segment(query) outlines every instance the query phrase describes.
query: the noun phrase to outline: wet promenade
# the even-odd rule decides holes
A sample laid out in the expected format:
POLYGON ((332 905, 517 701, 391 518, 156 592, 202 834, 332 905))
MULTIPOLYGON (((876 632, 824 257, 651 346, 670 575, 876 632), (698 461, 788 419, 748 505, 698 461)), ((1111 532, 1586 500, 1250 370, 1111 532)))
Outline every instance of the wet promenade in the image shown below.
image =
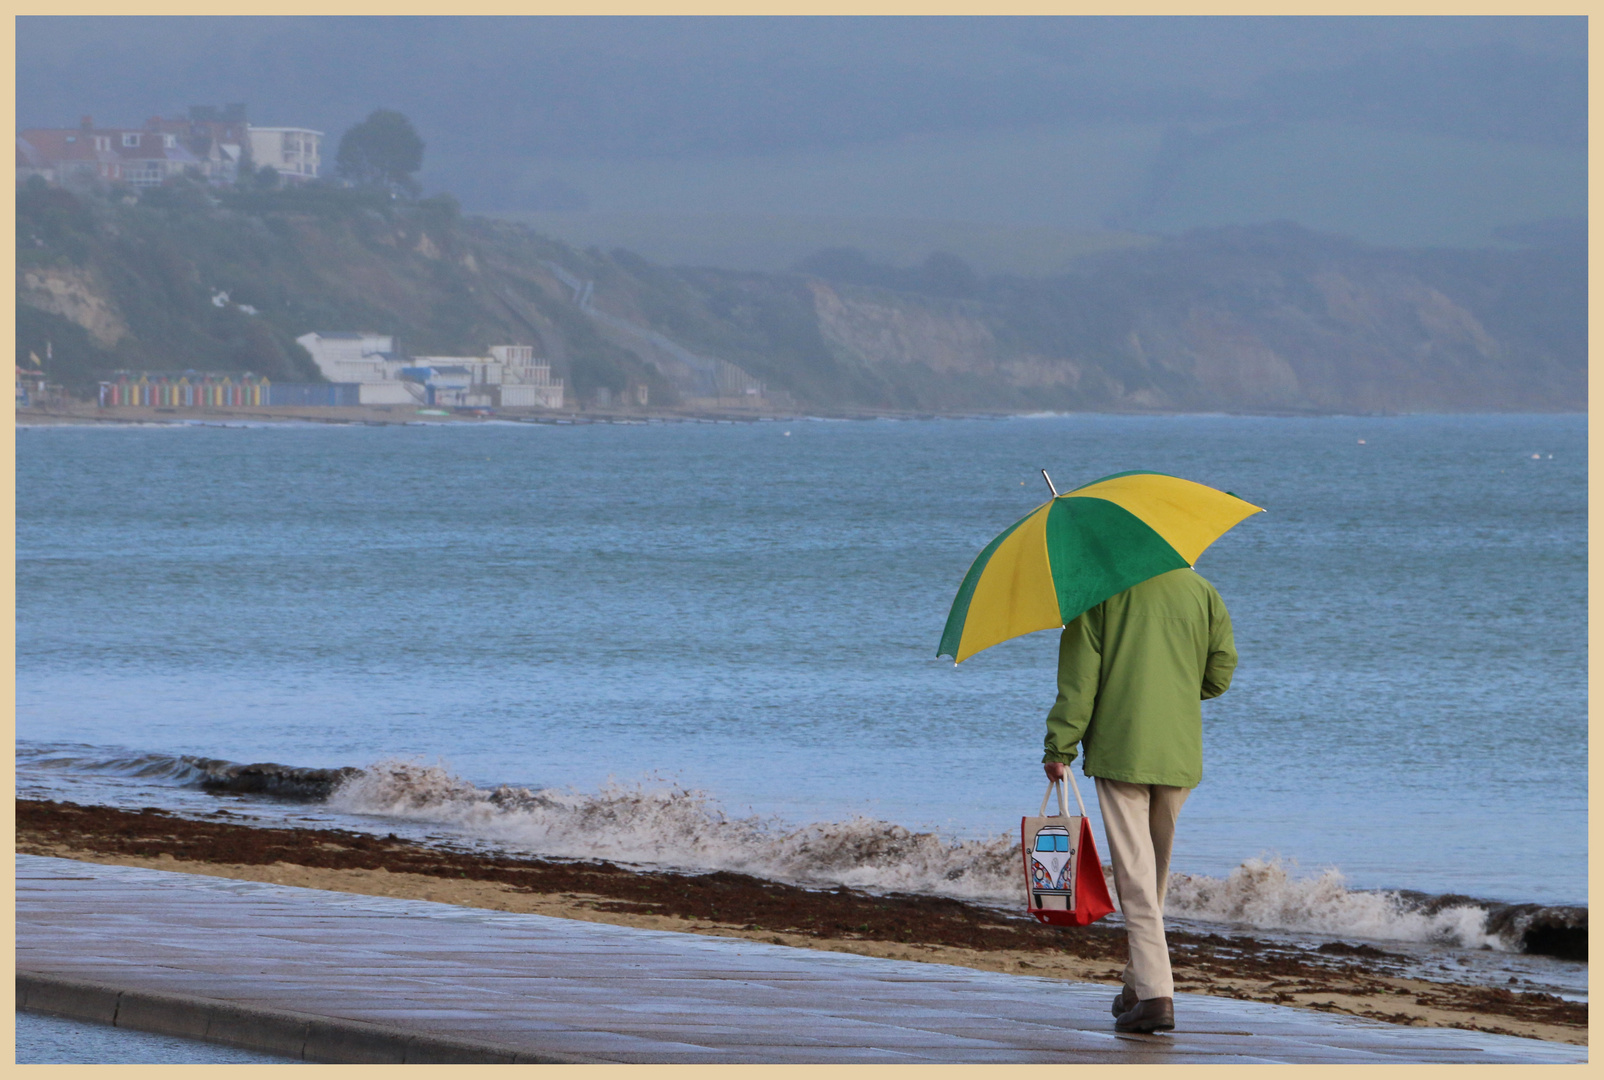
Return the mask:
POLYGON ((1111 1027, 1109 987, 550 918, 29 856, 17 856, 18 1006, 323 1061, 866 1062, 1176 1062, 1585 1062, 1586 1048, 1470 1032, 1401 1027, 1275 1006, 1190 995, 1177 998, 1178 1031, 1166 1036, 1120 1036, 1111 1027))

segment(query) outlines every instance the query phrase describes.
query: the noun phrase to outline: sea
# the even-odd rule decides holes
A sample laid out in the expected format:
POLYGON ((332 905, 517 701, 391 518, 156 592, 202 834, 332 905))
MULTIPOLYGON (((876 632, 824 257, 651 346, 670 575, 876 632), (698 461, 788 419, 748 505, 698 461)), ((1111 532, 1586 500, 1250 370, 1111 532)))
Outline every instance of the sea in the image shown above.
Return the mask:
MULTIPOLYGON (((1231 491, 1264 508, 1208 548, 1196 565, 1229 605, 1241 660, 1230 692, 1204 705, 1204 777, 1179 819, 1168 914, 1192 928, 1381 943, 1431 964, 1586 997, 1586 964, 1527 952, 1533 920, 1585 925, 1587 900, 1586 417, 1578 415, 1281 417, 1066 415, 1001 418, 630 423, 175 424, 24 427, 17 431, 17 783, 21 795, 205 813, 225 805, 253 820, 359 828, 461 845, 688 870, 731 869, 809 885, 945 894, 1002 907, 1019 906, 1018 819, 1041 804, 1043 719, 1055 696, 1056 631, 1004 642, 957 665, 934 654, 957 585, 985 543, 1048 498, 1043 468, 1061 491, 1125 469, 1159 470, 1231 491), (209 782, 255 762, 358 771, 331 788, 254 796, 209 782)), ((1095 786, 1076 775, 1100 843, 1095 786)))

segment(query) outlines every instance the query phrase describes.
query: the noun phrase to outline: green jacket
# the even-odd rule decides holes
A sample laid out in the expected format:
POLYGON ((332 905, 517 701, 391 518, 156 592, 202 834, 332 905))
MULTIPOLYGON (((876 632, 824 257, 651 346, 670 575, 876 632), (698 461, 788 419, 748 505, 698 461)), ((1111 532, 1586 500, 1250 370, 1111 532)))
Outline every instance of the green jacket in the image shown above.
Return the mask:
POLYGON ((1212 585, 1193 570, 1184 568, 1167 572, 1113 596, 1076 618, 1064 628, 1060 642, 1057 701, 1047 716, 1044 762, 1070 762, 1076 757, 1076 743, 1085 743, 1085 775, 1137 783, 1194 788, 1202 778, 1201 701, 1226 692, 1238 660, 1228 610, 1212 585))

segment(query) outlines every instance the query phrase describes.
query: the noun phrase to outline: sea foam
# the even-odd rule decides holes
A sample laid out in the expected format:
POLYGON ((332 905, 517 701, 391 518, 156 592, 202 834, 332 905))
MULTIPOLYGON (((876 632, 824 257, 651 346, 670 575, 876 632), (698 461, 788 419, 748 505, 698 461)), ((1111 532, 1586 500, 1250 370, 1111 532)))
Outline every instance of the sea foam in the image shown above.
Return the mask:
POLYGON ((683 870, 730 870, 806 885, 843 885, 885 891, 930 892, 986 902, 1014 896, 1020 871, 1018 849, 1004 837, 984 841, 950 840, 861 816, 838 822, 791 826, 772 816, 731 817, 706 793, 667 782, 610 783, 591 795, 555 789, 477 788, 440 767, 393 760, 377 763, 340 785, 329 799, 330 808, 350 813, 379 814, 450 825, 471 837, 554 857, 611 860, 683 870))
MULTIPOLYGON (((798 826, 773 816, 731 816, 709 793, 658 779, 610 783, 593 792, 515 787, 479 788, 440 765, 392 759, 361 768, 315 769, 156 753, 106 753, 97 747, 18 746, 18 765, 33 776, 71 774, 125 777, 153 784, 270 796, 273 801, 320 802, 344 816, 398 818, 451 832, 465 841, 550 857, 601 860, 697 872, 728 870, 814 887, 842 885, 873 891, 924 893, 1015 909, 1023 903, 1018 837, 1010 832, 979 840, 953 839, 862 816, 798 826)), ((1171 874, 1166 912, 1177 919, 1270 931, 1586 958, 1586 910, 1582 907, 1503 903, 1467 897, 1352 889, 1337 868, 1301 873, 1296 864, 1275 858, 1249 858, 1223 877, 1177 872, 1171 874)))
POLYGON ((1395 892, 1350 890, 1342 873, 1332 867, 1301 878, 1282 859, 1248 859, 1223 878, 1175 872, 1170 875, 1165 913, 1190 919, 1272 929, 1405 942, 1433 942, 1461 947, 1519 951, 1520 943, 1489 931, 1489 909, 1473 902, 1428 911, 1395 892))
MULTIPOLYGON (((439 766, 387 759, 355 774, 335 788, 328 805, 346 813, 389 816, 449 826, 468 838, 553 857, 608 860, 688 871, 730 870, 810 886, 844 885, 874 891, 927 893, 1010 907, 1023 902, 1018 838, 1008 833, 984 840, 956 840, 865 817, 795 826, 772 816, 730 817, 708 793, 665 782, 610 783, 592 794, 556 789, 478 788, 439 766)), ((1171 874, 1166 912, 1173 917, 1254 928, 1401 942, 1433 942, 1465 948, 1521 951, 1521 936, 1514 924, 1490 927, 1493 906, 1471 900, 1455 904, 1431 904, 1398 892, 1354 890, 1335 868, 1300 877, 1293 866, 1276 859, 1249 859, 1222 878, 1183 873, 1171 874)))

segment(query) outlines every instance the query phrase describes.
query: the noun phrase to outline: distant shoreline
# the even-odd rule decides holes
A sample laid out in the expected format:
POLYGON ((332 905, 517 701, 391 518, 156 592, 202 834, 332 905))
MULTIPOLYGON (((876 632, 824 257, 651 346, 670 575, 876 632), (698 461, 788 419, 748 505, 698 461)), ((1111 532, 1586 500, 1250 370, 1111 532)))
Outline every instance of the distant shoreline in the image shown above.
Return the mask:
POLYGON ((640 408, 627 410, 501 411, 485 414, 421 412, 410 407, 394 406, 167 409, 144 407, 83 407, 16 409, 17 427, 97 426, 102 425, 221 426, 242 422, 317 425, 395 426, 511 422, 550 426, 582 426, 596 424, 698 423, 740 423, 818 420, 988 420, 1050 416, 1232 416, 1298 419, 1351 418, 1384 419, 1415 415, 1586 416, 1586 410, 1428 413, 1295 410, 1188 411, 1115 409, 1056 411, 1030 410, 911 410, 854 408, 789 410, 640 408))

